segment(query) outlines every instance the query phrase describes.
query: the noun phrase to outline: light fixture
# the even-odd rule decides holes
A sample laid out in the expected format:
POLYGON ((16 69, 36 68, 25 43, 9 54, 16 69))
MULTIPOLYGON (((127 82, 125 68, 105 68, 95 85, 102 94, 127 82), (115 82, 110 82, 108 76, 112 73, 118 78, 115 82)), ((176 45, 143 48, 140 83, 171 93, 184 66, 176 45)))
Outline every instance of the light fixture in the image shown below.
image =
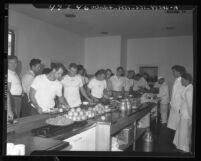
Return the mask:
POLYGON ((174 30, 176 28, 173 26, 167 26, 166 29, 169 30, 174 30))
POLYGON ((106 35, 109 33, 107 32, 101 32, 101 34, 106 35))
POLYGON ((74 14, 65 14, 64 16, 68 18, 75 18, 77 16, 74 14))

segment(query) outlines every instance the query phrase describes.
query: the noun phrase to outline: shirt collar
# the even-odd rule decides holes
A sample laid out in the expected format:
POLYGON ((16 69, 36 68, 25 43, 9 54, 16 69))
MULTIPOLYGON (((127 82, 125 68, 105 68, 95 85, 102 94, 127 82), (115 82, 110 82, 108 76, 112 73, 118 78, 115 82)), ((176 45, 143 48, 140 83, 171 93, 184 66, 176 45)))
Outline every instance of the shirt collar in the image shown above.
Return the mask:
POLYGON ((7 70, 12 73, 16 73, 16 72, 9 69, 7 70))
POLYGON ((29 70, 29 73, 35 77, 35 73, 31 70, 29 70))
POLYGON ((190 85, 186 86, 186 89, 191 88, 192 88, 192 84, 188 84, 190 85))

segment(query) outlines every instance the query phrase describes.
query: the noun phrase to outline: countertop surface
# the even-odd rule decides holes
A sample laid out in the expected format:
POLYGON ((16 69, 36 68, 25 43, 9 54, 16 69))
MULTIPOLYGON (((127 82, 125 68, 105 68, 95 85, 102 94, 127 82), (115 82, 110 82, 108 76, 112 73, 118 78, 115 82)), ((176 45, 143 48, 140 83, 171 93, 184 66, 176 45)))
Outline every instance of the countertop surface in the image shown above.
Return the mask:
MULTIPOLYGON (((37 150, 45 150, 55 146, 65 144, 65 142, 61 141, 72 136, 80 133, 95 126, 96 126, 97 123, 102 123, 107 124, 115 128, 111 128, 111 133, 115 133, 118 129, 122 128, 121 126, 128 124, 130 120, 131 121, 138 119, 148 113, 154 105, 157 105, 154 103, 143 103, 136 109, 131 110, 127 111, 113 110, 112 112, 103 114, 104 115, 106 119, 104 120, 101 119, 101 116, 96 116, 95 118, 91 119, 81 122, 76 122, 73 124, 66 127, 59 133, 54 136, 47 138, 43 137, 35 136, 31 133, 31 130, 21 133, 8 134, 7 137, 7 142, 11 142, 15 144, 20 144, 18 143, 25 144, 26 146, 26 155, 29 155, 32 151, 37 150)), ((48 115, 45 115, 41 116, 30 116, 31 119, 27 118, 29 117, 22 118, 23 123, 27 121, 25 120, 29 120, 28 124, 31 120, 36 120, 34 121, 40 126, 32 128, 33 129, 40 127, 46 126, 45 121, 49 116, 48 115)), ((19 123, 15 125, 10 125, 10 129, 17 129, 22 128, 22 122, 19 121, 19 123)))

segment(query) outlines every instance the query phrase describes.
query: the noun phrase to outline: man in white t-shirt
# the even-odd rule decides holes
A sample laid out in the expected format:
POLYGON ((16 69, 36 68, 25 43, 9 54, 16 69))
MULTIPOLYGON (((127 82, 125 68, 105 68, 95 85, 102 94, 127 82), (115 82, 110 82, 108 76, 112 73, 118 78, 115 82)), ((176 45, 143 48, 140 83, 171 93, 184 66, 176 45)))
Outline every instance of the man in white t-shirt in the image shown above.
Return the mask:
POLYGON ((123 94, 124 90, 125 82, 125 77, 122 76, 123 72, 124 72, 123 67, 118 67, 116 71, 116 75, 112 76, 110 79, 112 84, 112 88, 113 94, 115 97, 119 95, 123 94))
POLYGON ((136 91, 140 90, 141 89, 145 89, 150 90, 150 88, 147 82, 144 78, 144 77, 141 76, 141 74, 136 74, 135 78, 136 80, 134 84, 133 90, 136 91))
POLYGON ((30 114, 30 106, 28 102, 29 102, 29 93, 31 85, 36 75, 38 75, 40 70, 41 64, 41 60, 39 59, 32 59, 29 64, 30 68, 30 69, 22 78, 22 85, 24 94, 22 98, 22 104, 21 115, 22 117, 27 116, 30 114))
POLYGON ((107 85, 105 78, 106 75, 105 70, 102 69, 100 70, 95 73, 95 77, 90 80, 90 83, 89 81, 87 88, 88 86, 88 93, 94 101, 98 101, 98 99, 100 99, 104 97, 109 98, 104 94, 106 93, 107 85))
POLYGON ((58 63, 52 63, 51 66, 51 72, 47 74, 37 75, 31 85, 29 97, 33 106, 32 110, 31 108, 31 113, 32 115, 40 113, 38 114, 40 114, 44 112, 49 112, 49 110, 55 106, 55 97, 58 96, 60 105, 61 104, 67 106, 67 104, 63 96, 62 95, 62 84, 58 81, 62 76, 64 70, 64 66, 62 64, 58 63))
POLYGON ((17 73, 16 72, 18 62, 18 58, 15 56, 8 56, 8 92, 10 93, 11 99, 11 107, 14 109, 12 109, 15 118, 19 118, 20 116, 21 107, 22 93, 22 88, 21 81, 17 73))
POLYGON ((129 70, 126 78, 125 79, 125 84, 124 88, 126 92, 132 91, 132 90, 134 83, 134 76, 135 72, 133 70, 129 70))
POLYGON ((85 89, 83 87, 83 83, 81 78, 77 74, 77 65, 75 63, 71 63, 69 66, 69 73, 65 76, 64 77, 61 81, 62 85, 63 83, 64 91, 64 96, 71 108, 76 107, 81 105, 81 103, 80 92, 89 102, 93 102, 92 101, 88 96, 86 93, 85 89))

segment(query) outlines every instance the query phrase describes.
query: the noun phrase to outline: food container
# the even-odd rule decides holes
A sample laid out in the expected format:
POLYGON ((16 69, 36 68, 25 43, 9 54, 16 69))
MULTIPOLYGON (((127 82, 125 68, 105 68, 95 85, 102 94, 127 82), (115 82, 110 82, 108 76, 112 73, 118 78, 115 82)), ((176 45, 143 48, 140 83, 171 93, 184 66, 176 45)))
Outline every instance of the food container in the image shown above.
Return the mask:
POLYGON ((134 141, 134 125, 131 125, 127 127, 122 130, 121 131, 118 135, 118 139, 121 140, 126 144, 128 144, 134 141))
POLYGON ((120 110, 124 111, 127 110, 126 102, 123 100, 122 99, 120 106, 120 110))

